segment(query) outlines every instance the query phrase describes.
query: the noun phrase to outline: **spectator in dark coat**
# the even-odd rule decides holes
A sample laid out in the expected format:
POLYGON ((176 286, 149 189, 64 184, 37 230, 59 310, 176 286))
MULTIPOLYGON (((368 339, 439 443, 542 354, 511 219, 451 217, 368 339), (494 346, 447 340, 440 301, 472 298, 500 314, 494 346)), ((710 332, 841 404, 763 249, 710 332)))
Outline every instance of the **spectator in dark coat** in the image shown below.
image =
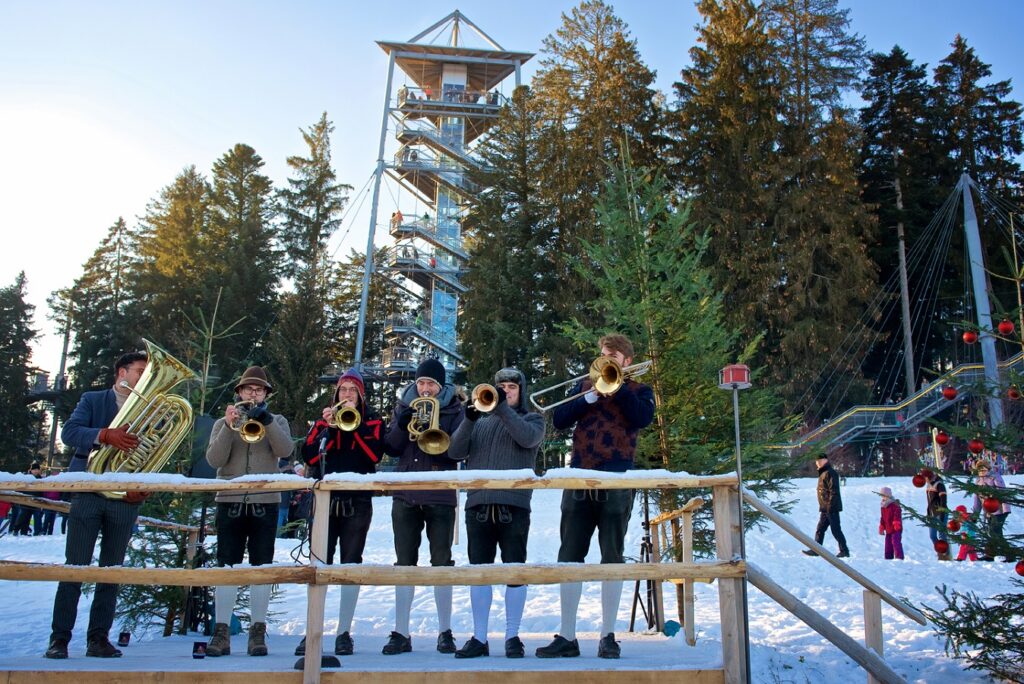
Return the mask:
MULTIPOLYGON (((929 527, 929 534, 933 547, 938 540, 947 541, 946 527, 948 518, 947 501, 947 490, 939 474, 932 470, 926 486, 927 506, 926 514, 929 527)), ((938 560, 951 560, 949 549, 944 552, 936 551, 938 560)))
MULTIPOLYGON (((817 496, 820 514, 818 523, 815 533, 815 541, 820 544, 823 542, 825 533, 830 527, 833 536, 839 545, 837 556, 841 558, 850 556, 846 539, 841 529, 840 514, 842 510, 839 475, 831 465, 826 455, 821 455, 815 461, 818 473, 817 496)), ((817 552, 806 548, 803 553, 810 556, 818 556, 817 552)))

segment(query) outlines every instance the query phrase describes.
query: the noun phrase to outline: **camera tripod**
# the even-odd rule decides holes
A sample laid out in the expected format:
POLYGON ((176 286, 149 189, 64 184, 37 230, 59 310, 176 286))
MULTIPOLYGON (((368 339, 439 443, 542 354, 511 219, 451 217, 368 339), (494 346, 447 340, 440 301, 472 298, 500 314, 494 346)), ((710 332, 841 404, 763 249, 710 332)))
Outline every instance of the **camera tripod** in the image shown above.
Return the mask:
MULTIPOLYGON (((630 620, 629 632, 634 632, 638 604, 645 619, 648 630, 659 629, 661 622, 659 618, 660 606, 657 605, 656 596, 656 580, 646 580, 645 596, 641 598, 641 580, 635 580, 630 620)), ((648 492, 644 489, 643 494, 644 518, 642 525, 644 532, 641 540, 639 557, 638 562, 647 563, 652 561, 653 546, 650 531, 650 526, 648 492)))

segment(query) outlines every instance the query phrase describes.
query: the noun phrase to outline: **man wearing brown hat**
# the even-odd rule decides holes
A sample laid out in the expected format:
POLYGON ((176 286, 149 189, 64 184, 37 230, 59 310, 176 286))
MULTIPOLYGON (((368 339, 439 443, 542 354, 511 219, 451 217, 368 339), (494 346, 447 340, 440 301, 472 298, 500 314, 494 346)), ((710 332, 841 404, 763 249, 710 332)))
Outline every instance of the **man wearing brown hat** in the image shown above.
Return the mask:
MULTIPOLYGON (((250 402, 244 415, 235 405, 227 406, 224 417, 214 422, 206 455, 207 461, 217 469, 217 478, 228 480, 248 474, 278 474, 278 459, 290 457, 293 445, 287 420, 282 416, 268 412, 266 401, 273 389, 263 368, 251 365, 236 383, 235 392, 239 402, 250 402), (257 421, 265 427, 263 438, 255 442, 243 439, 238 429, 243 419, 257 421)), ((232 566, 242 563, 247 548, 249 565, 256 566, 272 563, 277 527, 277 512, 280 496, 277 492, 228 490, 216 495, 217 566, 232 566)), ((230 654, 230 624, 239 586, 217 586, 215 594, 216 621, 213 635, 207 647, 207 655, 214 657, 230 654)), ((272 585, 252 585, 250 589, 251 620, 247 651, 250 656, 267 655, 266 636, 266 617, 272 585)))
MULTIPOLYGON (((409 426, 415 416, 410 404, 419 397, 434 397, 439 403, 439 428, 450 436, 464 419, 464 410, 453 385, 445 381, 445 368, 437 359, 427 359, 417 367, 416 380, 403 390, 384 439, 386 453, 399 459, 398 472, 420 472, 457 469, 457 463, 447 451, 434 455, 424 452, 415 441, 410 439, 409 426)), ((394 491, 392 507, 392 518, 398 566, 413 566, 417 564, 422 530, 426 529, 432 566, 453 566, 451 549, 453 541, 457 500, 454 490, 394 491)), ((410 616, 415 587, 399 585, 396 589, 396 626, 382 652, 387 656, 411 651, 410 616)), ((434 593, 439 625, 437 650, 442 653, 455 653, 456 647, 451 628, 452 586, 436 587, 434 593)))

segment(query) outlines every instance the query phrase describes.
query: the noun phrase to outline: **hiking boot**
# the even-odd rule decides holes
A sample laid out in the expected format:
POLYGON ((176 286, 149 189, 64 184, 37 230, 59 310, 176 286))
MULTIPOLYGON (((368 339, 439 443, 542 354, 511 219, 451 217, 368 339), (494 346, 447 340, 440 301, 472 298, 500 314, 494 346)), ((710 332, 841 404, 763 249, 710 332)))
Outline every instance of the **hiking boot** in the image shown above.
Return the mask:
POLYGON ((114 658, 123 656, 121 651, 112 645, 106 635, 90 638, 87 643, 86 657, 114 658))
POLYGON ((574 638, 571 642, 560 635, 555 635, 554 640, 547 647, 541 647, 536 650, 536 657, 543 658, 576 657, 580 655, 578 640, 574 638))
POLYGON ((305 656, 306 637, 304 635, 300 642, 297 646, 294 651, 295 656, 305 656))
POLYGON ((334 653, 337 655, 352 655, 354 650, 354 643, 348 631, 338 635, 335 640, 334 653))
POLYGON ((848 549, 844 549, 839 551, 836 555, 837 558, 846 558, 850 557, 850 553, 848 549))
POLYGON ((247 652, 249 656, 264 656, 268 655, 268 649, 266 643, 266 623, 262 622, 255 622, 250 627, 248 639, 247 652))
POLYGON ((801 551, 803 554, 808 556, 815 557, 820 556, 817 552, 810 549, 805 549, 801 551))
POLYGON ((49 647, 43 656, 49 659, 68 659, 68 646, 69 640, 57 637, 50 639, 49 647))
POLYGON ((518 636, 514 636, 505 641, 505 654, 506 658, 523 658, 525 654, 525 650, 524 645, 518 636))
POLYGON ((456 646, 452 631, 449 629, 439 633, 437 641, 437 651, 444 654, 451 654, 456 652, 456 646))
POLYGON ((229 626, 224 623, 215 623, 214 632, 210 641, 207 645, 206 654, 211 657, 218 657, 224 655, 230 655, 231 651, 229 626))
POLYGON ((412 651, 411 640, 411 636, 407 637, 397 632, 392 631, 389 640, 382 650, 383 655, 393 655, 410 652, 412 651))
POLYGON ((482 656, 489 656, 489 642, 482 643, 474 637, 471 637, 462 648, 458 649, 455 653, 455 658, 474 658, 482 656))
POLYGON ((616 659, 620 658, 620 647, 614 637, 614 633, 610 633, 601 638, 597 654, 599 658, 612 659, 616 659))

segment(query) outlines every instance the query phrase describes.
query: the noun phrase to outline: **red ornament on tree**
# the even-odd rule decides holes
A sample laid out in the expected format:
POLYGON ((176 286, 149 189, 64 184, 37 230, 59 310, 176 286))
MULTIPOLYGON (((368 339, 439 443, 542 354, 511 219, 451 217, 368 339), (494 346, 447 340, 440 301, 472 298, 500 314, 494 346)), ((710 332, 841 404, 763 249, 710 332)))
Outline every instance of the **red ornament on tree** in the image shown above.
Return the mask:
POLYGON ((947 541, 940 539, 934 543, 934 548, 936 552, 940 554, 946 554, 949 550, 949 545, 947 541))
POLYGON ((961 504, 957 506, 955 510, 959 513, 965 516, 967 515, 968 511, 967 507, 966 506, 961 504))
POLYGON ((1016 562, 1015 570, 1018 575, 1024 576, 1024 560, 1016 562))
POLYGON ((948 521, 947 526, 948 530, 955 533, 961 529, 961 524, 957 519, 953 519, 948 521))
POLYGON ((980 454, 984 449, 984 443, 979 439, 970 439, 967 445, 969 451, 974 454, 980 454))
POLYGON ((957 391, 955 387, 949 386, 945 386, 941 392, 943 397, 948 400, 954 400, 957 396, 957 391))
POLYGON ((974 331, 966 331, 962 334, 962 338, 965 343, 969 345, 974 344, 978 339, 978 333, 974 331))
POLYGON ((990 514, 995 514, 1001 507, 1001 502, 999 499, 992 497, 986 497, 983 501, 982 506, 985 511, 990 514))
POLYGON ((926 483, 925 477, 919 473, 913 476, 912 481, 914 486, 918 488, 924 487, 926 483))
POLYGON ((1004 336, 1008 336, 1014 332, 1015 327, 1012 321, 1008 319, 1004 319, 998 324, 997 328, 1000 334, 1004 336))
POLYGON ((1007 392, 1008 397, 1012 400, 1016 401, 1021 399, 1022 394, 1019 388, 1015 386, 1011 386, 1007 392))
POLYGON ((950 441, 950 437, 947 432, 942 431, 938 431, 935 436, 935 441, 940 445, 946 445, 950 441))

